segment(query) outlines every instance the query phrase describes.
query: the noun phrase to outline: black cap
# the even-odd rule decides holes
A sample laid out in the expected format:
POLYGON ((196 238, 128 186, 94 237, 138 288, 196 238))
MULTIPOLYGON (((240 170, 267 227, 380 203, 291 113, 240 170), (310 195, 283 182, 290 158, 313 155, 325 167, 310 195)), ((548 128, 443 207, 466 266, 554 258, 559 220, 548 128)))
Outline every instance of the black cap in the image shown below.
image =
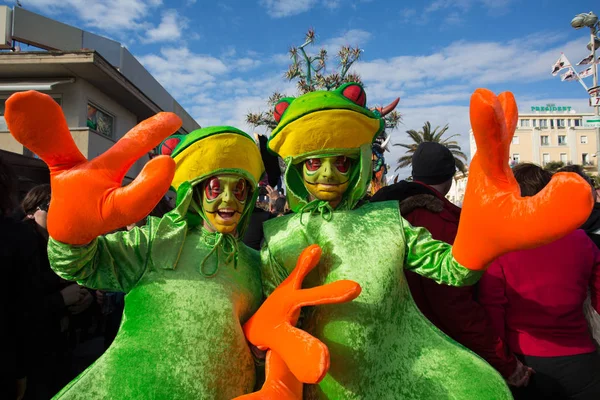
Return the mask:
POLYGON ((456 170, 456 166, 454 157, 449 149, 443 145, 435 142, 424 142, 419 144, 412 157, 412 176, 414 180, 431 185, 436 185, 445 182, 454 176, 456 170))

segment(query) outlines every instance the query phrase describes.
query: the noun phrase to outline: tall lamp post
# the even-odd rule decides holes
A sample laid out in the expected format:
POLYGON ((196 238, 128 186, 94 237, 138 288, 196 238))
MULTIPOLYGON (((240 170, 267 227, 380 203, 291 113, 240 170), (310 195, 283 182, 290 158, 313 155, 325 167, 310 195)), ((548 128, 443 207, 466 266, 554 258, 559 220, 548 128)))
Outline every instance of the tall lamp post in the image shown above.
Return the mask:
MULTIPOLYGON (((596 56, 596 51, 600 46, 600 39, 597 38, 599 30, 598 17, 594 12, 577 14, 571 21, 571 26, 576 29, 580 29, 586 27, 590 29, 590 42, 587 46, 591 53, 591 57, 593 80, 593 87, 589 88, 588 92, 590 96, 590 106, 594 107, 595 123, 597 150, 596 154, 600 154, 600 96, 598 84, 598 72, 596 56)), ((598 171, 600 175, 600 159, 598 159, 598 171)))

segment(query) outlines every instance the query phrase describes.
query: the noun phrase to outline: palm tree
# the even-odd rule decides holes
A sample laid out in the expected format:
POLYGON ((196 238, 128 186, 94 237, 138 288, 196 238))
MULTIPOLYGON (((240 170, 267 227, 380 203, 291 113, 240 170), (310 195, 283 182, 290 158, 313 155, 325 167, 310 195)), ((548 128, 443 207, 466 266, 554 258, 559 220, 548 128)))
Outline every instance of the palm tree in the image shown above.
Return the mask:
POLYGON ((456 140, 449 140, 460 135, 456 134, 444 138, 441 137, 445 134, 449 127, 446 125, 440 130, 438 125, 432 132, 430 123, 428 120, 423 126, 422 131, 408 130, 407 133, 415 143, 408 144, 402 143, 394 144, 394 146, 399 146, 407 149, 406 154, 398 159, 396 170, 411 165, 413 152, 415 152, 419 144, 425 142, 437 142, 447 147, 454 156, 457 168, 464 174, 466 173, 466 168, 465 164, 467 160, 467 156, 461 151, 461 147, 456 140))

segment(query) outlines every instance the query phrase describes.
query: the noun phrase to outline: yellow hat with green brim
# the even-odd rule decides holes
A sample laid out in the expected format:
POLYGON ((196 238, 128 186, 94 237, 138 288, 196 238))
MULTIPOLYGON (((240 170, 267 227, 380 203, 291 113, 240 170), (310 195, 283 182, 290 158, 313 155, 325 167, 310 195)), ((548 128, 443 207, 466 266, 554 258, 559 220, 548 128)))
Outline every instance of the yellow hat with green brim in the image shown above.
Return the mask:
POLYGON ((327 152, 328 154, 356 152, 363 145, 372 143, 384 127, 384 121, 378 113, 366 109, 366 96, 361 85, 354 83, 348 83, 333 91, 321 91, 311 92, 297 98, 284 98, 275 106, 275 118, 280 121, 273 131, 268 143, 269 150, 285 159, 289 157, 295 158, 327 152))
POLYGON ((264 167, 259 148, 253 139, 246 133, 236 128, 228 126, 217 126, 196 130, 186 135, 174 135, 166 139, 161 145, 161 154, 170 154, 176 163, 175 175, 171 185, 176 192, 183 182, 195 183, 213 175, 231 173, 243 175, 254 187, 258 184, 264 172, 264 167))

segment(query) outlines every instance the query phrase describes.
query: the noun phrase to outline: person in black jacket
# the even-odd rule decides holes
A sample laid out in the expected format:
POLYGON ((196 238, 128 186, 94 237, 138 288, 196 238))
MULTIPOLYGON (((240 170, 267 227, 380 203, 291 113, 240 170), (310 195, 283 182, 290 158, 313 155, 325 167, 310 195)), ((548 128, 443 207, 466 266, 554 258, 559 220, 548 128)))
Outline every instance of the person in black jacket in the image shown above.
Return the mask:
POLYGON ((2 276, 0 282, 0 399, 22 399, 25 393, 30 356, 28 350, 28 341, 26 336, 27 298, 30 292, 27 282, 27 271, 25 267, 34 263, 35 255, 29 250, 28 245, 31 235, 26 226, 10 217, 15 209, 14 197, 16 193, 15 178, 11 169, 0 158, 0 272, 2 276))
POLYGON ((74 283, 63 280, 51 270, 48 259, 47 250, 48 233, 46 229, 47 213, 51 196, 49 184, 34 187, 27 194, 20 205, 26 217, 24 223, 30 231, 27 241, 27 250, 36 256, 28 265, 20 268, 27 268, 28 302, 28 319, 27 324, 30 341, 28 350, 31 354, 28 375, 27 389, 24 399, 49 399, 73 378, 69 345, 68 329, 73 316, 81 313, 93 303, 93 297, 88 290, 74 283))

